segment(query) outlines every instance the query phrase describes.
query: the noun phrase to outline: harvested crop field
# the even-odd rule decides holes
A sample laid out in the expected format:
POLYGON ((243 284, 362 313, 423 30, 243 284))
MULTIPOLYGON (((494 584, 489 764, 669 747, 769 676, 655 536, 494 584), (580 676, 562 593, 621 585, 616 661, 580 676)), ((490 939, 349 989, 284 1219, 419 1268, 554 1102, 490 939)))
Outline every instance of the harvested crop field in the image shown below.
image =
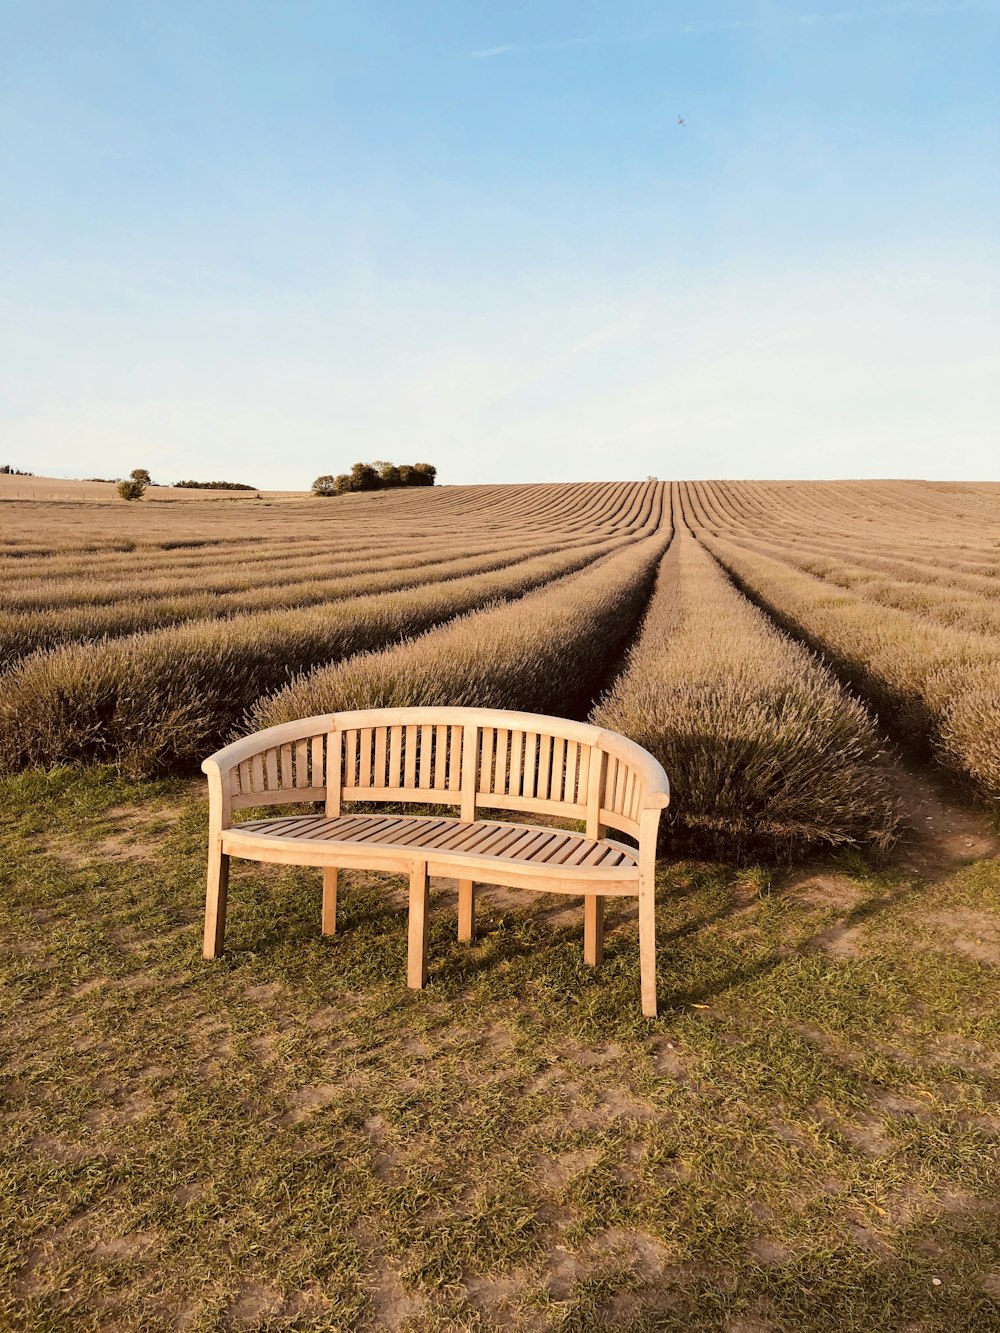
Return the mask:
POLYGON ((0 1098, 0 1327, 25 1330, 534 1329, 716 1330, 720 1333, 1000 1329, 1000 828, 1000 486, 909 482, 654 482, 440 488, 327 498, 225 497, 109 503, 103 497, 0 502, 0 1098), (342 871, 342 931, 322 937, 318 871, 234 863, 229 951, 214 964, 199 955, 207 819, 199 759, 241 730, 333 708, 443 703, 545 710, 621 730, 658 755, 675 787, 658 864, 659 1019, 640 1016, 634 902, 615 899, 600 968, 582 962, 582 907, 572 899, 485 888, 476 943, 457 944, 455 882, 433 882, 429 987, 405 990, 406 888, 401 878, 342 871))

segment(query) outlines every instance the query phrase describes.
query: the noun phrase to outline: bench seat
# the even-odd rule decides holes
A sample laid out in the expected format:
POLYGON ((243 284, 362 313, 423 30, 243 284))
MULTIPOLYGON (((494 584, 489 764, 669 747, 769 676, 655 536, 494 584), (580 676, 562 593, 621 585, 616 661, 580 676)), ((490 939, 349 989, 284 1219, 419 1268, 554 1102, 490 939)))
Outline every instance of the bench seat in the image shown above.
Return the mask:
POLYGON ((232 826, 222 833, 223 852, 249 859, 278 860, 285 851, 293 864, 352 866, 408 873, 416 853, 426 862, 428 875, 449 876, 457 872, 484 883, 508 884, 520 872, 535 881, 547 880, 548 891, 581 894, 599 887, 602 894, 635 895, 639 866, 635 850, 610 839, 591 839, 580 833, 541 826, 481 820, 467 821, 439 817, 353 814, 332 818, 316 815, 254 820, 232 826))

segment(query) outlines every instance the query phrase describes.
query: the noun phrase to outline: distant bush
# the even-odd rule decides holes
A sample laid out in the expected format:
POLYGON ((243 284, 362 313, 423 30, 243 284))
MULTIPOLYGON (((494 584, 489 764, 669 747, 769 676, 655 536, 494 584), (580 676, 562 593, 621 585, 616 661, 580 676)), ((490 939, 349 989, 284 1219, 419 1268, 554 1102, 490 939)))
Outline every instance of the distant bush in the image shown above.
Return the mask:
POLYGON ((333 475, 325 474, 316 478, 312 486, 312 494, 323 497, 349 493, 418 486, 434 486, 436 478, 436 467, 426 463, 396 465, 386 460, 377 460, 373 463, 358 462, 354 464, 350 473, 333 475))
POLYGON ((130 479, 141 482, 146 486, 153 485, 150 473, 146 468, 135 468, 130 473, 130 479))
POLYGON ((146 482, 133 477, 117 482, 117 493, 123 500, 130 501, 142 499, 146 489, 146 482))
POLYGON ((30 476, 35 476, 32 472, 26 471, 7 465, 2 465, 0 468, 0 474, 7 475, 30 476))
POLYGON ((242 483, 227 481, 214 481, 202 482, 191 480, 183 480, 175 483, 175 488, 188 489, 217 490, 258 491, 258 487, 242 483))

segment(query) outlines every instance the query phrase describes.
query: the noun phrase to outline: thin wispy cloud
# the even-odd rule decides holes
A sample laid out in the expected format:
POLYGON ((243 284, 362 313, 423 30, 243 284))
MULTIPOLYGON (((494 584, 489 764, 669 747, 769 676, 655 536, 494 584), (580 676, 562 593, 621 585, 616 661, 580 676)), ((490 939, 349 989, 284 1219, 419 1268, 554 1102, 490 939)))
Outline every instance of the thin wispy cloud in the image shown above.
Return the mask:
POLYGON ((892 3, 836 11, 790 12, 761 19, 707 21, 686 24, 674 29, 653 31, 648 29, 614 34, 587 34, 537 43, 501 43, 491 47, 469 51, 469 58, 480 60, 565 50, 581 47, 622 45, 677 36, 693 36, 770 27, 781 24, 788 26, 816 26, 824 24, 869 20, 907 14, 926 17, 944 17, 969 12, 1000 13, 1000 0, 899 0, 892 3))

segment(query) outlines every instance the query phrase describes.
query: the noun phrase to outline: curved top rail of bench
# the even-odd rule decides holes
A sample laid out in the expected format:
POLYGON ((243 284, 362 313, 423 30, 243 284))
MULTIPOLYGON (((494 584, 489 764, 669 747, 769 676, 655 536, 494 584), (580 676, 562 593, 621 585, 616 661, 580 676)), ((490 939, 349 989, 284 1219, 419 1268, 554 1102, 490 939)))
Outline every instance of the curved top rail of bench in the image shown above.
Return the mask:
POLYGON ((584 744, 626 760, 640 776, 643 784, 643 805, 647 808, 665 808, 669 801, 669 780, 662 766, 650 753, 628 738, 590 724, 545 715, 508 710, 464 707, 422 707, 418 706, 348 711, 315 716, 277 725, 236 740, 204 760, 201 767, 206 774, 223 772, 267 749, 322 733, 370 727, 426 724, 492 727, 549 735, 584 744))

